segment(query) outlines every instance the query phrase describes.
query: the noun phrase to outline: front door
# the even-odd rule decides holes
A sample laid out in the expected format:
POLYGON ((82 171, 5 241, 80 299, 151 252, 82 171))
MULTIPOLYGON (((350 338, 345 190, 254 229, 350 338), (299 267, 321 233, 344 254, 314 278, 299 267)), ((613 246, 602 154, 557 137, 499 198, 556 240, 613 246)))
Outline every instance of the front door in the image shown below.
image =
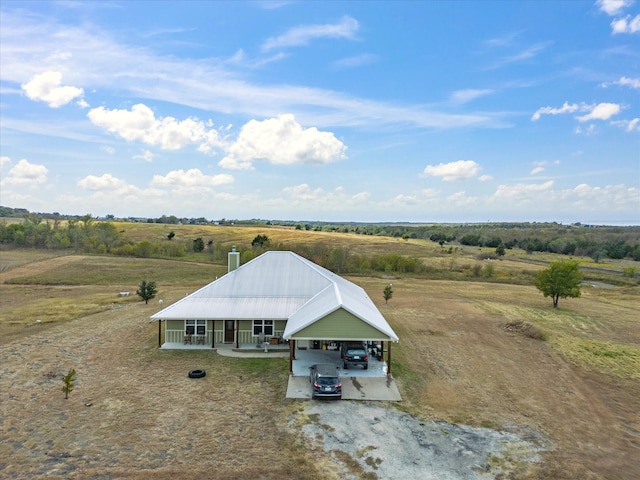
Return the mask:
POLYGON ((233 343, 234 339, 234 329, 235 321, 233 320, 225 320, 224 337, 224 342, 227 343, 233 343))

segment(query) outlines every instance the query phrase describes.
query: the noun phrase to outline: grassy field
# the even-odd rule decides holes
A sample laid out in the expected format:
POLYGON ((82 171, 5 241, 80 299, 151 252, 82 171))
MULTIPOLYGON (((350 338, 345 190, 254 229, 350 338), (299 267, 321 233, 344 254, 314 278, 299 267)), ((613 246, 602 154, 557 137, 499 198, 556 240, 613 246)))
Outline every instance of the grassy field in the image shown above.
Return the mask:
MULTIPOLYGON (((212 478, 277 478, 372 478, 342 456, 311 450, 293 426, 305 421, 301 402, 284 401, 288 362, 278 359, 230 359, 211 352, 158 351, 156 326, 147 320, 160 308, 154 300, 147 306, 136 297, 118 297, 118 291, 134 291, 142 277, 157 280, 165 306, 224 274, 226 266, 170 260, 54 255, 16 250, 2 253, 0 280, 0 387, 3 391, 0 448, 0 476, 16 478, 212 478), (78 371, 78 386, 65 402, 61 378, 72 366, 78 371), (199 382, 186 378, 187 370, 206 367, 208 376, 199 382)), ((401 339, 393 348, 392 369, 404 402, 390 406, 427 418, 514 431, 534 439, 549 439, 552 446, 535 465, 512 465, 506 479, 633 479, 640 470, 640 344, 638 287, 584 288, 582 298, 561 300, 558 311, 532 285, 428 278, 360 276, 347 278, 364 287, 401 339), (506 326, 519 323, 533 326, 546 340, 540 340, 506 326), (394 296, 386 305, 382 296, 383 287, 393 281, 394 296)), ((328 242, 371 254, 393 251, 423 258, 450 271, 476 259, 475 252, 461 249, 453 256, 432 242, 272 228, 265 232, 277 242, 328 242)), ((496 264, 496 275, 525 277, 540 268, 540 264, 519 261, 515 251, 496 264)), ((243 227, 225 227, 215 231, 216 241, 243 244, 264 231, 243 227)), ((141 237, 166 234, 135 223, 126 234, 141 237)), ((177 235, 205 235, 195 226, 177 235)), ((508 464, 508 458, 494 461, 508 464)))

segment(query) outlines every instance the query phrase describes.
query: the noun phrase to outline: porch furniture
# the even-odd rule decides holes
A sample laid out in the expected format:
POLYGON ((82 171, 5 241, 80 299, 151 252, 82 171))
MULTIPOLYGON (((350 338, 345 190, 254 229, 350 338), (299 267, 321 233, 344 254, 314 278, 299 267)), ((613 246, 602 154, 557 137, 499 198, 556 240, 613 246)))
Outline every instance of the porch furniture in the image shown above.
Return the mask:
POLYGON ((205 335, 196 335, 196 344, 199 345, 204 345, 205 343, 205 335))
POLYGON ((192 334, 185 334, 184 339, 184 344, 192 344, 192 334))

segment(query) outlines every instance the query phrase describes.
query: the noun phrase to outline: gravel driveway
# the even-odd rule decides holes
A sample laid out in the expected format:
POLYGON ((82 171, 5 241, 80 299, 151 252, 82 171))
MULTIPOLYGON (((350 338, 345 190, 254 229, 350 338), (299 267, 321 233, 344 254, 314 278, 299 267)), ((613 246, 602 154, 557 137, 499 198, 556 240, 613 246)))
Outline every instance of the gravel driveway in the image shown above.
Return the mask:
MULTIPOLYGON (((341 401, 314 401, 305 408, 305 413, 312 421, 302 427, 303 432, 313 444, 330 453, 345 452, 358 461, 365 472, 371 472, 373 478, 383 479, 418 478, 425 480, 446 480, 495 478, 501 471, 501 466, 513 467, 515 462, 529 462, 538 460, 537 453, 544 448, 539 444, 547 442, 537 435, 528 440, 514 433, 500 432, 485 428, 475 428, 442 422, 424 421, 414 416, 374 403, 341 401)), ((340 474, 341 478, 357 480, 359 478, 346 471, 340 474)))

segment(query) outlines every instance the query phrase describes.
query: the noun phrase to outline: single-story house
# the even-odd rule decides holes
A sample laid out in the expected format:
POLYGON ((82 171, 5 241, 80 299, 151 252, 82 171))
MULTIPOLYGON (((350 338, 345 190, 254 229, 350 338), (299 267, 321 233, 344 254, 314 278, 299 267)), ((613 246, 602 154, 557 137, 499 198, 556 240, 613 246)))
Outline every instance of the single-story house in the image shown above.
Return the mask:
POLYGON ((315 348, 319 345, 333 346, 345 341, 368 341, 383 345, 382 351, 386 351, 388 373, 390 373, 391 342, 398 342, 398 338, 383 316, 362 288, 322 267, 290 251, 268 251, 243 265, 239 261, 239 253, 234 248, 229 254, 229 270, 227 274, 151 316, 151 320, 158 321, 159 346, 163 348, 178 348, 186 342, 215 347, 220 344, 235 344, 235 348, 259 344, 264 341, 289 345, 291 367, 296 348, 315 348), (161 344, 162 320, 165 326, 165 343, 161 344))

